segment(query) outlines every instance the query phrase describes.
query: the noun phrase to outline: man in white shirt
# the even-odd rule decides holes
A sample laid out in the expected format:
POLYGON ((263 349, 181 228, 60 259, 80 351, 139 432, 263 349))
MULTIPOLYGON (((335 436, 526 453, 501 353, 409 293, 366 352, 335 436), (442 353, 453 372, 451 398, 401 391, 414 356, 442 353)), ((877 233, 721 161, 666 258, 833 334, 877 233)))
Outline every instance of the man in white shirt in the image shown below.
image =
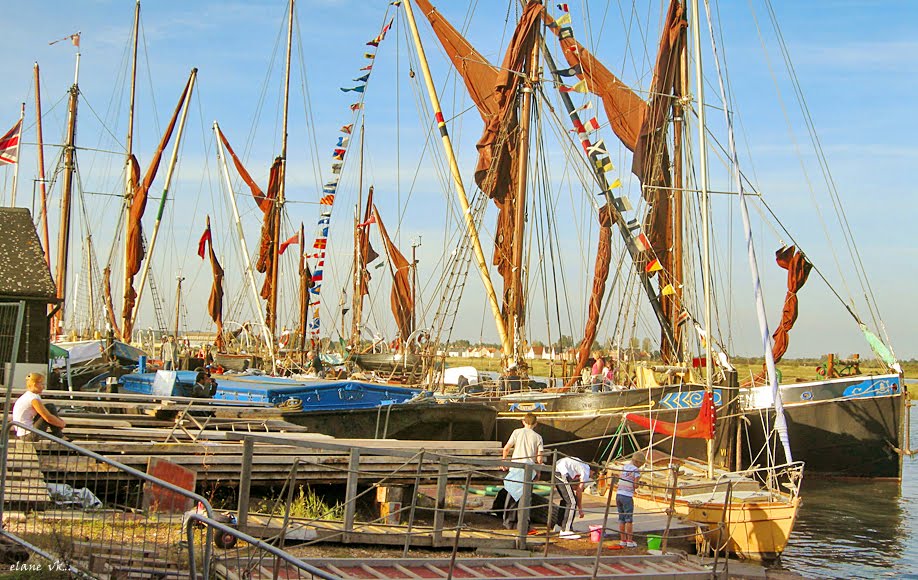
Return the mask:
POLYGON ((588 464, 576 458, 566 457, 557 461, 555 471, 553 475, 555 487, 560 497, 559 524, 561 529, 560 538, 565 539, 579 539, 579 535, 574 533, 572 529, 575 516, 575 507, 581 519, 585 516, 582 504, 582 496, 584 488, 590 477, 590 468, 588 464))
MULTIPOLYGON (((534 430, 537 423, 537 419, 534 413, 527 413, 522 420, 523 427, 514 430, 503 449, 502 458, 507 459, 512 452, 511 460, 526 463, 534 463, 541 464, 544 450, 542 437, 534 430)), ((523 491, 523 470, 519 468, 510 469, 505 481, 504 487, 507 493, 503 506, 503 526, 509 530, 515 527, 518 519, 517 507, 523 491)), ((509 470, 505 466, 502 470, 509 470)))

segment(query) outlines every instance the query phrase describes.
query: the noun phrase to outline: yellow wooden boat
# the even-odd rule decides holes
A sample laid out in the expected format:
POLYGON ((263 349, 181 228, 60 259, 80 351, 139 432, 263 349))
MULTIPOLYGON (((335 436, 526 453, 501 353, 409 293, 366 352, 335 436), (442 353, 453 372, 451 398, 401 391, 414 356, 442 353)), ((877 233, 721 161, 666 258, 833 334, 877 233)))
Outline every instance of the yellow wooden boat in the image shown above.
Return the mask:
MULTIPOLYGON (((696 541, 700 552, 727 551, 747 560, 774 560, 784 551, 794 527, 801 501, 799 495, 803 464, 798 462, 771 468, 756 468, 735 472, 714 468, 713 477, 708 477, 707 465, 695 459, 677 459, 655 452, 652 459, 642 469, 640 484, 634 495, 635 506, 654 513, 664 513, 671 508, 674 518, 697 525, 696 541)), ((610 465, 613 475, 624 463, 610 465)))

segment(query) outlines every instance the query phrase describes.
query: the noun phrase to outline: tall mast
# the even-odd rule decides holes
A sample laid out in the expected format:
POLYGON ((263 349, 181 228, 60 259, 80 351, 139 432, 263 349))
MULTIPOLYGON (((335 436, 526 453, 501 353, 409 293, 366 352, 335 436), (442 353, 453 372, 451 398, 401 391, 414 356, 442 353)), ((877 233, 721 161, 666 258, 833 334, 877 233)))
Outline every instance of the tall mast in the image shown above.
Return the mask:
POLYGON ((177 130, 176 138, 167 171, 156 218, 144 262, 132 316, 135 320, 140 308, 141 300, 151 264, 152 258, 158 235, 177 159, 186 119, 196 78, 197 69, 193 68, 191 74, 188 91, 177 130))
POLYGON ((514 208, 513 267, 511 297, 509 338, 513 348, 512 362, 518 364, 522 371, 523 351, 525 306, 524 301, 523 252, 525 225, 526 196, 527 182, 533 85, 537 81, 539 43, 533 43, 528 70, 520 90, 522 95, 518 152, 517 189, 514 208))
MULTIPOLYGON (((683 301, 684 255, 683 223, 684 217, 684 137, 687 127, 685 102, 677 99, 672 106, 674 122, 673 188, 671 205, 673 226, 672 250, 672 285, 676 293, 669 298, 671 306, 668 311, 670 315, 670 327, 674 341, 671 353, 674 362, 678 364, 682 350, 682 334, 678 321, 683 301)), ((679 71, 680 95, 688 95, 688 73, 687 50, 685 43, 681 43, 679 58, 680 66, 679 71)), ((663 343, 665 352, 668 343, 664 338, 663 343)))
POLYGON ((178 340, 180 324, 180 317, 181 297, 182 283, 185 278, 179 275, 177 278, 176 301, 175 319, 173 336, 178 340))
POLYGON ((37 157, 41 211, 42 233, 42 238, 45 261, 50 269, 50 249, 49 232, 47 212, 47 191, 46 186, 43 147, 42 116, 41 101, 39 66, 37 62, 34 65, 34 73, 36 108, 37 157))
POLYGON ((291 64, 292 40, 294 9, 294 0, 290 0, 288 26, 285 75, 284 86, 284 95, 280 176, 280 181, 276 200, 273 239, 272 243, 274 256, 272 261, 271 280, 271 294, 269 298, 269 307, 270 319, 268 323, 270 332, 272 337, 276 336, 278 283, 280 254, 279 247, 280 232, 285 198, 287 148, 287 138, 289 95, 289 87, 291 64))
MULTIPOLYGON (((692 16, 691 23, 695 56, 695 72, 698 125, 699 188, 701 195, 701 208, 703 243, 702 260, 704 303, 704 330, 706 334, 705 347, 706 368, 705 379, 705 389, 709 392, 713 392, 713 350, 712 346, 713 334, 711 326, 712 316, 712 303, 710 241, 708 174, 706 144, 706 124, 700 30, 700 14, 698 0, 692 0, 692 16)), ((707 450, 708 477, 713 477, 713 439, 707 439, 707 450)))
POLYGON ((21 143, 22 125, 25 113, 25 103, 23 102, 21 106, 21 112, 19 124, 19 139, 17 143, 17 159, 14 168, 12 182, 12 187, 10 207, 15 207, 18 184, 18 179, 21 153, 21 143))
MULTIPOLYGON (((363 186, 363 171, 365 136, 365 125, 361 119, 360 136, 360 149, 358 181, 358 202, 355 208, 354 229, 354 244, 355 248, 353 293, 352 302, 352 324, 351 341, 359 353, 360 343, 360 326, 362 319, 363 294, 365 279, 363 275, 367 264, 363 264, 362 248, 358 247, 358 243, 361 237, 357 227, 361 219, 361 211, 363 204, 362 190, 363 186)), ((364 232, 365 237, 368 232, 364 232)))
POLYGON ((242 257, 245 263, 245 273, 253 299, 254 309, 261 325, 272 362, 272 368, 274 368, 274 345, 273 334, 268 328, 264 314, 259 305, 261 299, 256 284, 249 258, 249 253, 245 239, 241 219, 232 186, 232 182, 224 153, 219 126, 215 120, 213 127, 217 143, 217 151, 218 159, 221 163, 228 195, 232 209, 242 257))
POLYGON ((486 261, 461 176, 433 81, 424 49, 421 42, 413 12, 411 0, 405 0, 404 4, 426 86, 449 165, 469 236, 472 242, 478 268, 492 311, 501 343, 504 357, 509 359, 513 354, 513 348, 506 329, 497 296, 490 278, 486 261))
POLYGON ((57 292, 57 297, 61 305, 52 322, 52 336, 60 333, 65 310, 66 286, 68 263, 73 175, 75 167, 75 140, 77 107, 79 90, 78 83, 80 54, 78 50, 76 58, 74 82, 70 89, 70 95, 68 105, 68 115, 67 138, 64 150, 64 169, 61 200, 61 224, 59 230, 57 272, 56 280, 57 292))
MULTIPOLYGON (((140 0, 137 0, 135 7, 133 35, 132 60, 129 112, 126 142, 124 210, 126 214, 129 210, 133 196, 132 177, 133 173, 132 152, 134 115, 136 88, 136 76, 139 27, 140 0)), ((125 219, 125 248, 123 261, 125 275, 124 277, 127 281, 129 268, 129 258, 127 249, 130 220, 125 219)), ((123 292, 123 304, 129 300, 130 287, 126 283, 123 292)), ((130 322, 123 311, 122 318, 122 330, 126 326, 130 326, 130 322)), ((123 341, 130 342, 131 338, 122 336, 123 341)))

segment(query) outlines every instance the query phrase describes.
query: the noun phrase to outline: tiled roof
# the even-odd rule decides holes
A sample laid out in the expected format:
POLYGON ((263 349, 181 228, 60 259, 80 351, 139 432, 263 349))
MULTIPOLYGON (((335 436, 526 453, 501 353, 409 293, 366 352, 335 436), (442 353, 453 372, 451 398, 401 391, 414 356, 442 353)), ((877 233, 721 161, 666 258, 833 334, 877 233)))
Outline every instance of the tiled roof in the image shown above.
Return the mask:
POLYGON ((0 296, 9 297, 40 298, 52 302, 56 301, 56 289, 49 269, 46 263, 37 233, 28 208, 0 208, 0 296))

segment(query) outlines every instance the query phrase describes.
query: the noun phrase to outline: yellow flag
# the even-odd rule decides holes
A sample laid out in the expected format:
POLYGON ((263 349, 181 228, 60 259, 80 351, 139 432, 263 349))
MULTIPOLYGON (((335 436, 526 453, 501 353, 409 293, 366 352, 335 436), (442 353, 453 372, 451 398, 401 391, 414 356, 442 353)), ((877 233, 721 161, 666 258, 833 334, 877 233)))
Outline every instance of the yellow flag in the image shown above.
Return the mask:
POLYGON ((611 161, 609 157, 602 157, 594 160, 595 167, 599 170, 604 172, 608 172, 614 170, 614 166, 611 161))
POLYGON ((672 284, 668 284, 662 289, 661 294, 664 296, 672 295, 675 294, 675 290, 672 284))
POLYGON ((555 20, 555 24, 560 28, 571 24, 571 17, 568 12, 555 20))
POLYGON ((619 188, 623 185, 622 184, 620 180, 618 178, 609 185, 609 189, 611 190, 619 188))
POLYGON ((653 273, 657 271, 662 270, 663 268, 658 259, 653 259, 645 268, 646 273, 653 273))

